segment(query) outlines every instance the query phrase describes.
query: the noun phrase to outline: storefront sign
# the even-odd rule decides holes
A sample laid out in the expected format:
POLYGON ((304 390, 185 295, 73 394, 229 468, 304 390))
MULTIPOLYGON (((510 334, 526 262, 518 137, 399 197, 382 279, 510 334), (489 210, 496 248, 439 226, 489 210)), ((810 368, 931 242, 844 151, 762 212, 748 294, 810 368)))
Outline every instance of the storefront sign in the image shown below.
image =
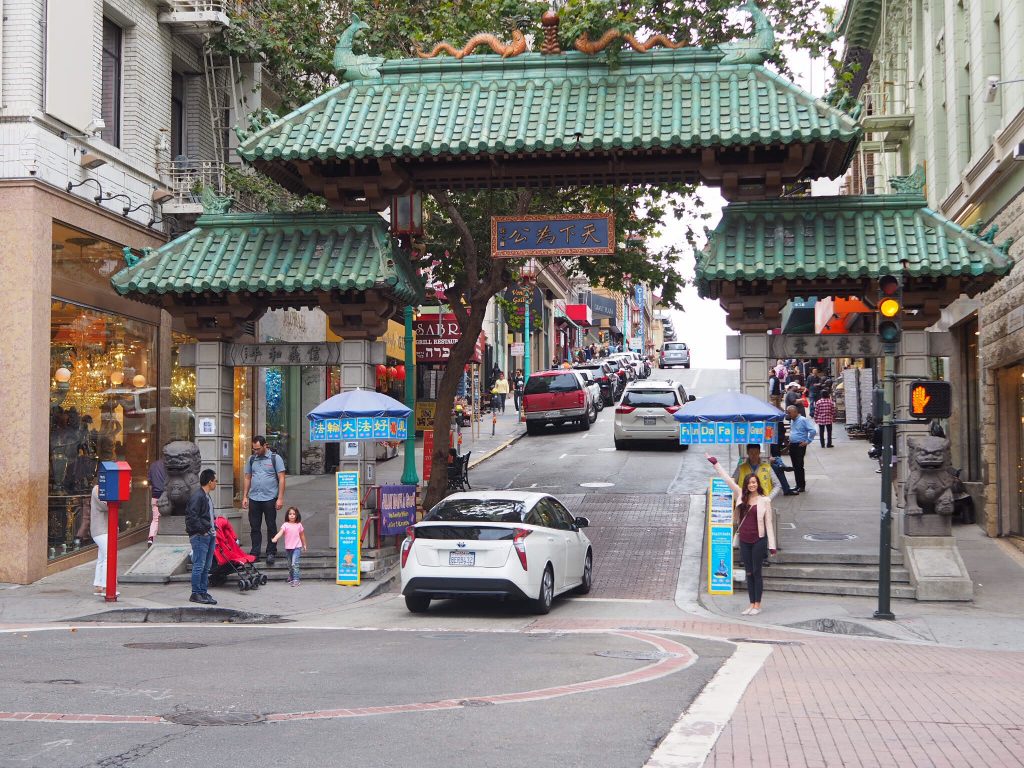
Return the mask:
MULTIPOLYGON (((445 362, 450 356, 451 350, 461 338, 461 330, 454 314, 447 313, 440 315, 425 315, 414 321, 416 362, 422 363, 445 362)), ((482 361, 485 338, 481 332, 469 361, 478 362, 482 361)))
POLYGON ((380 513, 380 532, 381 536, 403 535, 407 527, 415 523, 416 511, 416 485, 382 485, 380 489, 379 505, 380 513))
POLYGON ((775 431, 772 422, 688 422, 680 424, 680 445, 712 444, 741 445, 756 443, 774 442, 775 431))
POLYGON ((229 344, 226 349, 224 363, 234 367, 255 366, 278 366, 301 365, 319 366, 340 365, 342 342, 323 342, 321 343, 275 343, 253 344, 229 344))
POLYGON ((196 433, 200 436, 215 436, 217 431, 216 428, 216 417, 199 417, 197 421, 196 433))
POLYGON ((708 594, 733 594, 733 494, 725 480, 719 477, 710 478, 707 509, 708 525, 708 594))
POLYGON ((330 418, 310 422, 310 442, 349 440, 403 440, 407 438, 407 419, 388 417, 360 417, 342 419, 330 418))
POLYGON ((423 400, 415 402, 415 430, 420 431, 429 430, 433 428, 435 413, 436 402, 423 400))
POLYGON ((341 471, 336 473, 337 562, 336 567, 336 583, 344 585, 358 585, 360 581, 360 494, 359 473, 355 471, 341 471))
POLYGON ((595 293, 590 295, 588 302, 594 314, 602 316, 611 320, 614 325, 617 314, 617 302, 613 299, 595 293))
POLYGON ((825 358, 848 357, 877 357, 883 354, 881 341, 876 334, 828 334, 824 335, 804 334, 776 334, 768 337, 770 349, 769 356, 773 358, 794 358, 821 357, 825 358))
POLYGON ((520 357, 524 356, 525 350, 525 344, 522 342, 515 342, 511 344, 511 349, 510 354, 514 357, 520 357))
POLYGON ((558 215, 517 216, 492 216, 491 224, 492 256, 502 258, 584 255, 612 255, 615 249, 614 215, 610 214, 562 214, 558 215))

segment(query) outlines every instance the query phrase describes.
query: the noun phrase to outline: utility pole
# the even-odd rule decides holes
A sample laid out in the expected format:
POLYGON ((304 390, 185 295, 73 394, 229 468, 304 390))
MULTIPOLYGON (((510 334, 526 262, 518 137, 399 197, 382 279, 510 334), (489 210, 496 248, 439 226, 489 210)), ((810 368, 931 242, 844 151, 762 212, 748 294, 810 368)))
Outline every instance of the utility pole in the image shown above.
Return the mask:
POLYGON ((419 479, 416 467, 415 446, 415 352, 413 338, 413 306, 406 306, 404 310, 405 341, 405 403, 411 410, 407 420, 407 436, 405 444, 403 473, 401 477, 401 483, 408 485, 418 485, 419 479))

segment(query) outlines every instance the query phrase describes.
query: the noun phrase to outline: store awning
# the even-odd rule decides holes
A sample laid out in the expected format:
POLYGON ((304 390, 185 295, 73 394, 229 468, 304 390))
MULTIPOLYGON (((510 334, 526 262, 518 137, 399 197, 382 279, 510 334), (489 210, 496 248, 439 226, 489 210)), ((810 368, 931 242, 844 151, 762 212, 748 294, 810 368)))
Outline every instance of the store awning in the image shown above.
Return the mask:
POLYGON ((573 321, 581 326, 593 326, 592 308, 585 304, 566 304, 566 315, 573 321))

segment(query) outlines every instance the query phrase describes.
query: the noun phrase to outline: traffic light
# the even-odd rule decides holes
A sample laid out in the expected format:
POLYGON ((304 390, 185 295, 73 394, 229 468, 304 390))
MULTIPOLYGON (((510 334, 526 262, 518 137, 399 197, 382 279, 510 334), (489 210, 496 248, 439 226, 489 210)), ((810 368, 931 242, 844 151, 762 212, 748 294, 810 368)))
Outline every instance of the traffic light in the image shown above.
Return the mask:
POLYGON ((878 290, 879 296, 877 308, 879 315, 877 326, 877 332, 882 342, 886 344, 897 344, 900 340, 902 330, 900 316, 902 312, 902 282, 899 277, 892 275, 884 275, 878 279, 878 290))
POLYGON ((952 388, 950 382, 940 381, 921 380, 912 382, 910 389, 910 414, 912 418, 921 419, 950 418, 952 406, 952 388))

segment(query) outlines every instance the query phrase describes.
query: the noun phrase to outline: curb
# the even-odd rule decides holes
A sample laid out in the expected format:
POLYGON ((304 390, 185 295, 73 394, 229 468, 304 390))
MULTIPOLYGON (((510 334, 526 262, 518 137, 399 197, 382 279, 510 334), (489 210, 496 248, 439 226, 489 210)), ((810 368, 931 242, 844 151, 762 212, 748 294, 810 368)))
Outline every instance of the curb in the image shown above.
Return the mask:
POLYGON ((514 435, 500 445, 470 463, 469 468, 471 469, 504 450, 525 436, 526 432, 524 431, 514 435))

